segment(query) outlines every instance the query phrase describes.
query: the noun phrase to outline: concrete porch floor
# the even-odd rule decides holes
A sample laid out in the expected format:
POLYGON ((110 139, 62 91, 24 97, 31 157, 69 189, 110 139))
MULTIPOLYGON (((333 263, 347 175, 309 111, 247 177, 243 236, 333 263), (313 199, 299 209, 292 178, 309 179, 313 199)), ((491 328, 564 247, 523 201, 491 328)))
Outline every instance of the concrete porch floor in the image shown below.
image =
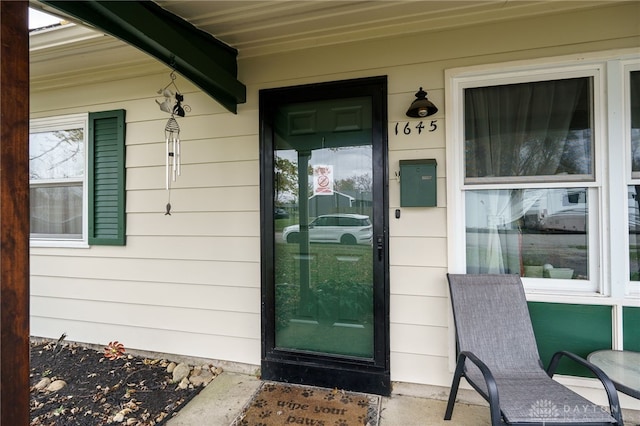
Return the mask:
MULTIPOLYGON (((178 413, 175 417, 167 422, 167 426, 199 426, 203 425, 220 426, 228 426, 240 412, 260 385, 260 380, 253 376, 245 374, 226 372, 219 376, 204 389, 182 409, 178 413)), ((446 404, 445 400, 402 395, 394 393, 391 397, 383 397, 379 426, 490 426, 488 406, 460 403, 456 403, 451 421, 443 421, 446 404)), ((630 426, 640 424, 640 412, 625 413, 625 425, 630 426)))

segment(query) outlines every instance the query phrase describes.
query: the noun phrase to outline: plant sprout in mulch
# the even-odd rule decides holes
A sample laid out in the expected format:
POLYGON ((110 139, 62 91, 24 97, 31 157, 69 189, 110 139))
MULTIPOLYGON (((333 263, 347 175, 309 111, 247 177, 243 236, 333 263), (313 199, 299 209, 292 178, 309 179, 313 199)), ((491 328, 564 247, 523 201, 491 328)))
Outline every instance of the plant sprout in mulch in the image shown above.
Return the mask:
POLYGON ((30 375, 31 394, 30 403, 30 426, 86 425, 91 426, 107 424, 144 426, 163 424, 201 390, 200 386, 189 386, 184 389, 172 382, 172 374, 167 372, 168 361, 126 355, 124 346, 118 342, 112 342, 101 352, 72 343, 63 343, 64 334, 58 342, 31 342, 30 375), (58 385, 63 386, 55 391, 58 385))

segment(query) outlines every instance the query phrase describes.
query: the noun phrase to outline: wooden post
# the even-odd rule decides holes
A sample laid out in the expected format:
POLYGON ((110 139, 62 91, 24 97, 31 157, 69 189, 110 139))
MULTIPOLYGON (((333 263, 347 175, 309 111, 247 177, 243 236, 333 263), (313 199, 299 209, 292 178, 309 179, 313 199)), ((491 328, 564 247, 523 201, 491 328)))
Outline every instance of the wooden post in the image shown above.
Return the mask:
POLYGON ((0 1, 0 426, 29 425, 29 224, 30 220, 29 199, 29 161, 28 157, 29 123, 29 56, 28 1, 0 1))

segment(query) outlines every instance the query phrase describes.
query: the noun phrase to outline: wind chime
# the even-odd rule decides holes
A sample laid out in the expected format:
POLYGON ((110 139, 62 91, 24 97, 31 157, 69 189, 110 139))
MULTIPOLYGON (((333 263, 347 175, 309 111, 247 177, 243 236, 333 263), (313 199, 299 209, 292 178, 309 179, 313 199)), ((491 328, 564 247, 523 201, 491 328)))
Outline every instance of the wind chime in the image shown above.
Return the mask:
POLYGON ((180 127, 174 116, 185 117, 185 111, 189 112, 191 108, 187 105, 182 105, 184 98, 175 83, 176 76, 174 72, 170 72, 171 82, 161 89, 156 93, 164 95, 164 101, 156 101, 162 111, 169 113, 171 116, 165 126, 165 146, 166 150, 165 167, 165 187, 168 192, 168 200, 165 215, 171 215, 171 206, 170 202, 171 190, 171 183, 176 181, 177 177, 181 175, 181 156, 180 133, 180 127), (175 94, 171 89, 175 89, 175 94))

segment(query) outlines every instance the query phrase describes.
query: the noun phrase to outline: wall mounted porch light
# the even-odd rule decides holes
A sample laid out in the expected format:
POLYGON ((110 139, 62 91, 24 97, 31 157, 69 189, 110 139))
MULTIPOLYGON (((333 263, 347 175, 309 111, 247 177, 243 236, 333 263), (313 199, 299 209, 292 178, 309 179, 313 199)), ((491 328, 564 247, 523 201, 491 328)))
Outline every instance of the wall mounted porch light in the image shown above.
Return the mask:
POLYGON ((408 117, 419 118, 430 116, 437 113, 438 109, 433 103, 426 98, 427 92, 423 91, 422 87, 420 87, 419 91, 415 94, 416 98, 412 103, 406 114, 408 117))

